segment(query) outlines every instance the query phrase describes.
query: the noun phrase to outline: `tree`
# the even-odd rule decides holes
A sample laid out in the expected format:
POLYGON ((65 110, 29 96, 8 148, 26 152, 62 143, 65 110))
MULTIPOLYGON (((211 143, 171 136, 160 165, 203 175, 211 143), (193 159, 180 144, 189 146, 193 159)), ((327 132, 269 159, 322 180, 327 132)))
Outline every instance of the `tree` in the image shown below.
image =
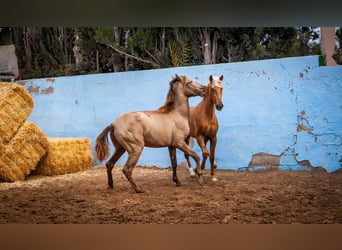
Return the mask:
POLYGON ((211 64, 216 63, 217 45, 218 34, 218 30, 215 28, 203 27, 199 27, 198 30, 199 40, 200 42, 203 55, 203 63, 206 64, 211 64))
POLYGON ((63 56, 63 51, 62 46, 59 40, 59 35, 58 28, 47 28, 43 27, 41 30, 39 44, 39 53, 36 57, 40 59, 37 66, 41 69, 42 76, 48 77, 55 76, 64 75, 64 70, 65 62, 63 56))
POLYGON ((34 78, 60 76, 74 73, 71 71, 66 71, 68 65, 73 64, 75 61, 72 54, 72 50, 74 43, 74 29, 70 28, 54 27, 14 27, 14 42, 18 60, 19 68, 22 73, 23 78, 34 78))
POLYGON ((279 58, 289 56, 292 46, 295 41, 297 37, 297 30, 293 27, 274 27, 270 28, 263 28, 261 32, 260 31, 261 37, 261 44, 265 47, 266 53, 270 58, 279 58))
POLYGON ((218 39, 218 43, 217 62, 231 62, 253 60, 258 59, 255 52, 257 45, 258 37, 256 33, 256 28, 251 27, 241 28, 229 27, 231 28, 220 28, 218 34, 219 34, 218 39))
POLYGON ((101 50, 103 49, 96 43, 95 38, 94 40, 96 28, 79 27, 81 28, 76 28, 76 34, 77 34, 79 38, 76 42, 76 45, 79 46, 80 50, 82 54, 82 61, 80 66, 81 70, 80 69, 81 73, 95 73, 97 68, 96 62, 97 60, 96 55, 97 55, 96 51, 101 50))
POLYGON ((154 68, 160 67, 159 63, 153 56, 146 48, 150 45, 146 44, 152 40, 145 37, 150 37, 147 31, 144 36, 139 36, 138 32, 133 33, 140 38, 145 38, 143 39, 131 38, 128 36, 129 30, 125 29, 126 34, 123 40, 114 35, 119 33, 114 32, 114 29, 110 27, 103 27, 97 29, 95 33, 95 41, 102 45, 106 46, 106 47, 111 49, 115 52, 122 57, 126 57, 138 61, 138 62, 152 66, 154 68), (149 58, 145 55, 148 54, 149 58), (141 45, 137 47, 137 44, 141 45), (135 34, 138 33, 138 35, 135 34))
POLYGON ((59 32, 59 38, 60 42, 63 52, 64 61, 66 65, 70 65, 76 62, 75 61, 73 50, 75 44, 76 38, 75 28, 61 27, 60 27, 58 28, 59 32))
MULTIPOLYGON (((301 56, 321 53, 319 44, 314 41, 319 36, 313 27, 167 27, 81 27, 77 28, 67 27, 15 27, 14 32, 14 37, 19 65, 24 78, 31 78, 103 72, 113 72, 183 66, 244 61, 293 56, 301 56)), ((335 54, 336 60, 341 60, 341 51, 338 47, 335 54)), ((341 36, 340 30, 335 36, 341 36)))
POLYGON ((335 51, 333 55, 333 58, 338 65, 342 65, 342 27, 341 27, 336 30, 336 37, 338 45, 336 46, 335 47, 335 51))
POLYGON ((319 35, 317 32, 316 27, 298 27, 297 30, 297 37, 293 44, 291 49, 289 52, 289 56, 303 56, 315 54, 321 54, 321 51, 320 46, 317 41, 319 37, 319 35))

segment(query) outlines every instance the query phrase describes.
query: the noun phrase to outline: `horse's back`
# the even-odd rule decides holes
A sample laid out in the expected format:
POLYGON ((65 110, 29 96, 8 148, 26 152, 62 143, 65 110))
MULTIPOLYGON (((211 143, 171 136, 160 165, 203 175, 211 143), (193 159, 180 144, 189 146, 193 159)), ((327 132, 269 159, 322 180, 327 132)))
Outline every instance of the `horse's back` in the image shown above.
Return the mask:
POLYGON ((115 134, 116 139, 122 144, 137 144, 149 147, 165 147, 171 145, 175 134, 174 130, 173 119, 169 114, 165 114, 154 111, 138 111, 121 114, 113 123, 115 134))

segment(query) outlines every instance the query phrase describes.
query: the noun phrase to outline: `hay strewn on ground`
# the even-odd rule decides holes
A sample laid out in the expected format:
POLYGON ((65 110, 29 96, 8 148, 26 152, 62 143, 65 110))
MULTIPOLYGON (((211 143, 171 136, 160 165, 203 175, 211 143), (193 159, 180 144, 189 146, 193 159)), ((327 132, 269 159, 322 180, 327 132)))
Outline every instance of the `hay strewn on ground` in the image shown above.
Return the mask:
MULTIPOLYGON (((25 121, 31 112, 34 106, 33 100, 30 94, 21 86, 17 84, 9 82, 0 82, 0 137, 1 139, 0 144, 5 144, 9 143, 11 139, 18 129, 25 121)), ((1 147, 0 152, 1 154, 1 147)))
POLYGON ((22 180, 28 175, 35 169, 37 164, 42 157, 46 154, 48 147, 48 141, 45 135, 34 123, 30 122, 25 122, 19 129, 15 135, 10 142, 6 145, 4 147, 2 156, 0 160, 0 179, 6 181, 12 182, 18 180, 22 180))
POLYGON ((87 169, 91 167, 93 163, 93 159, 91 143, 89 138, 54 138, 48 137, 48 152, 41 160, 38 164, 34 174, 47 175, 56 175, 76 172, 82 170, 87 169))

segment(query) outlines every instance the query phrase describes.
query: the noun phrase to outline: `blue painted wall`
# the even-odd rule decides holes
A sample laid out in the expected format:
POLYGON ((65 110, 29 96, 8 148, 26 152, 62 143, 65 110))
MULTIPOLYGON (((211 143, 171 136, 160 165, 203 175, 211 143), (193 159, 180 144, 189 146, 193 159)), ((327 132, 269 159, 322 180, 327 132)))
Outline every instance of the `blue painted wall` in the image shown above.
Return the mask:
MULTIPOLYGON (((224 75, 224 86, 223 95, 224 109, 217 113, 220 124, 218 143, 216 152, 218 168, 225 169, 238 169, 248 166, 253 154, 263 152, 280 156, 280 169, 304 169, 297 161, 309 160, 312 166, 320 166, 331 172, 341 167, 342 147, 342 66, 319 67, 319 56, 304 57, 222 64, 115 73, 27 80, 20 83, 31 93, 35 102, 35 107, 28 120, 35 122, 48 136, 59 137, 90 137, 93 144, 97 135, 121 113, 131 111, 157 109, 164 103, 171 79, 175 74, 184 75, 204 84, 208 83, 209 75, 224 75)), ((138 164, 165 167, 170 165, 167 148, 155 149, 145 148, 138 164)), ((194 105, 200 101, 200 97, 192 97, 189 105, 194 105)), ((178 162, 184 162, 183 154, 178 152, 178 162)), ((124 155, 118 163, 122 165, 128 156, 124 155)), ((194 148, 200 153, 198 146, 194 148)))

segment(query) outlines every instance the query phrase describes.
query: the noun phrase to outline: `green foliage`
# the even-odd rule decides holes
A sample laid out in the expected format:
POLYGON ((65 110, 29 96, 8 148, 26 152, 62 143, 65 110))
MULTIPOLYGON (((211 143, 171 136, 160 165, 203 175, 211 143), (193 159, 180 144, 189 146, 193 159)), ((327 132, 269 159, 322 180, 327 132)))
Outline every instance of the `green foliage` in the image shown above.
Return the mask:
POLYGON ((264 28, 261 33, 261 44, 265 46, 266 52, 271 58, 277 58, 286 57, 290 55, 290 52, 292 48, 292 46, 296 39, 297 34, 297 30, 293 27, 286 28, 280 27, 273 27, 271 28, 264 28))
POLYGON ((174 40, 173 40, 169 42, 168 47, 172 64, 172 66, 177 67, 189 65, 190 60, 192 51, 191 49, 190 42, 190 34, 186 33, 179 29, 175 28, 174 31, 174 40))
POLYGON ((108 44, 113 42, 114 40, 114 31, 112 27, 100 27, 93 30, 95 31, 94 38, 95 42, 96 42, 100 44, 108 44))
MULTIPOLYGON (((75 28, 38 27, 17 27, 12 29, 20 69, 24 78, 50 77, 63 75, 84 74, 103 72, 137 70, 166 67, 174 67, 204 64, 204 58, 202 48, 203 43, 198 32, 199 28, 193 27, 82 27, 75 28), (76 69, 74 51, 76 45, 82 56, 81 62, 76 69), (62 40, 64 36, 68 35, 68 40, 62 40)), ((256 60, 294 56, 321 55, 320 44, 311 41, 318 37, 313 27, 208 27, 205 32, 211 43, 212 63, 220 63, 256 60)), ((334 58, 338 64, 342 64, 342 51, 341 46, 336 48, 334 58)), ((339 29, 336 34, 338 41, 342 44, 342 33, 339 29)))
POLYGON ((256 34, 257 29, 248 27, 244 28, 239 28, 232 27, 228 28, 223 28, 219 29, 219 38, 218 42, 219 48, 219 52, 217 60, 219 62, 231 62, 253 60, 258 59, 262 59, 260 53, 265 50, 261 47, 258 48, 258 39, 257 32, 256 34), (256 51, 257 47, 259 51, 256 51))
POLYGON ((150 50, 154 50, 154 43, 156 35, 154 31, 155 31, 154 28, 139 27, 131 30, 131 34, 128 38, 127 40, 127 44, 128 48, 131 53, 143 54, 145 53, 145 49, 150 50))
POLYGON ((58 28, 42 28, 41 33, 41 38, 39 42, 39 46, 41 61, 45 63, 40 65, 41 71, 44 75, 46 77, 59 76, 64 75, 63 67, 63 53, 61 45, 58 39, 58 28))

